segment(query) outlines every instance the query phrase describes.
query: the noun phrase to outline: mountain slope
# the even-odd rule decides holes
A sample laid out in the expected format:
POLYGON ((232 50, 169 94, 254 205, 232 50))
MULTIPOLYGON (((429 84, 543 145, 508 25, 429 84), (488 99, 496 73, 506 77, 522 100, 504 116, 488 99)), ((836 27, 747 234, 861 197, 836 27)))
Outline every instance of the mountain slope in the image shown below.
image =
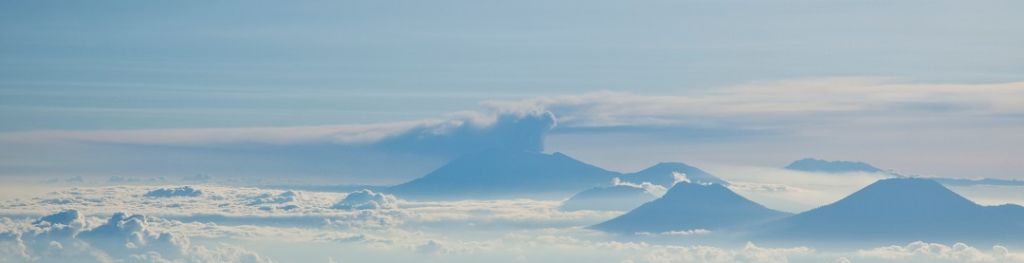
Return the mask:
POLYGON ((868 172, 866 173, 882 172, 883 170, 863 162, 839 161, 832 161, 810 158, 807 158, 795 161, 786 166, 785 169, 812 172, 844 173, 847 172, 868 172))
POLYGON ((642 188, 632 186, 620 185, 595 187, 576 194, 564 202, 560 209, 565 211, 588 210, 604 210, 619 211, 632 209, 642 204, 658 198, 655 194, 649 192, 642 188))
POLYGON ((420 178, 389 188, 389 192, 406 198, 432 199, 469 198, 533 198, 562 195, 561 197, 600 185, 608 184, 612 179, 620 174, 578 161, 560 153, 548 154, 524 151, 488 150, 458 158, 420 178))
MULTIPOLYGON (((843 173, 852 172, 882 173, 890 177, 900 178, 915 177, 919 176, 901 174, 890 171, 884 171, 867 163, 851 161, 831 161, 809 158, 799 160, 795 161, 783 168, 785 169, 809 172, 843 173)), ((947 186, 964 186, 987 185, 1016 186, 1024 186, 1024 181, 1020 180, 1010 179, 980 178, 973 179, 965 178, 956 178, 926 177, 947 186)))
POLYGON ((763 236, 793 240, 847 240, 907 241, 922 240, 950 242, 968 240, 1019 240, 1024 232, 1024 208, 1016 205, 991 206, 981 206, 949 190, 934 180, 911 178, 899 178, 878 181, 834 203, 765 225, 763 236))
POLYGON ((622 233, 678 231, 700 229, 714 230, 762 222, 786 216, 787 213, 772 210, 738 195, 720 184, 708 184, 678 183, 660 198, 644 204, 628 213, 591 227, 602 231, 622 233))

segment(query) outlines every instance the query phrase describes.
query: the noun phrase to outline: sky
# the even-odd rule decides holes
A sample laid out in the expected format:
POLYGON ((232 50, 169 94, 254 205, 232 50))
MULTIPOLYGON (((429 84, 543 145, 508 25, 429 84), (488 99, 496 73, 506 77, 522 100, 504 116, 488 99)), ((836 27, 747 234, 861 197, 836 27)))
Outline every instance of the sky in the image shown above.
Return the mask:
MULTIPOLYGON (((731 229, 685 229, 617 235, 588 228, 629 210, 563 210, 566 200, 541 197, 469 200, 413 200, 385 187, 418 178, 457 158, 499 147, 524 160, 486 160, 506 165, 552 159, 571 170, 580 166, 568 157, 625 175, 662 162, 685 162, 729 182, 724 190, 770 209, 797 214, 833 203, 894 174, 923 177, 1024 179, 1024 18, 1022 1, 816 1, 794 0, 752 1, 459 0, 423 1, 62 1, 0 1, 0 262, 622 262, 1024 262, 1024 240, 933 240, 901 236, 882 242, 842 246, 820 242, 773 242, 731 229), (782 169, 790 162, 807 157, 865 162, 890 172, 831 173, 782 169)), ((954 193, 994 211, 1024 211, 1024 185, 947 185, 954 193)), ((673 172, 674 184, 658 185, 615 177, 603 186, 655 199, 688 178, 673 172)), ((471 185, 490 181, 455 168, 439 175, 476 181, 451 183, 471 185)), ((1007 215, 963 215, 983 222, 1007 215)))
POLYGON ((2 75, 4 96, 4 130, 61 129, 113 129, 306 125, 422 119, 457 110, 472 110, 480 100, 576 94, 602 90, 625 91, 655 95, 695 94, 720 86, 754 81, 843 76, 882 76, 932 83, 984 83, 1020 81, 1022 25, 1014 1, 899 1, 839 1, 825 4, 808 1, 778 1, 737 5, 728 1, 656 1, 643 5, 613 1, 518 1, 514 4, 486 1, 445 1, 425 3, 417 1, 325 2, 282 4, 274 1, 152 2, 103 1, 84 3, 48 1, 3 3, 2 75))
MULTIPOLYGON (((1021 74, 1024 70, 1024 20, 1014 12, 1022 7, 1016 1, 839 1, 835 2, 779 1, 737 4, 729 1, 656 1, 640 5, 613 1, 517 1, 513 3, 469 1, 403 1, 278 3, 273 1, 173 2, 98 1, 81 3, 34 1, 2 3, 0 54, 0 137, 4 143, 26 145, 25 134, 139 131, 121 138, 138 143, 135 137, 183 129, 250 129, 334 126, 400 126, 414 123, 487 118, 523 111, 551 111, 559 123, 542 136, 545 151, 560 151, 617 170, 637 170, 659 161, 781 166, 800 157, 865 160, 887 169, 937 176, 1019 178, 1022 167, 1012 156, 1021 156, 1021 74)), ((26 160, 95 158, 51 143, 20 153, 6 152, 9 173, 36 171, 26 160)), ((461 152, 425 153, 417 146, 396 151, 426 158, 395 178, 373 179, 342 175, 345 182, 393 183, 412 178, 461 152)), ((266 168, 279 173, 341 173, 335 170, 301 170, 309 164, 288 163, 266 168)), ((200 168, 172 173, 225 173, 221 170, 200 168)), ((162 172, 133 169, 131 174, 162 172)), ((262 142, 263 138, 234 138, 262 142)))

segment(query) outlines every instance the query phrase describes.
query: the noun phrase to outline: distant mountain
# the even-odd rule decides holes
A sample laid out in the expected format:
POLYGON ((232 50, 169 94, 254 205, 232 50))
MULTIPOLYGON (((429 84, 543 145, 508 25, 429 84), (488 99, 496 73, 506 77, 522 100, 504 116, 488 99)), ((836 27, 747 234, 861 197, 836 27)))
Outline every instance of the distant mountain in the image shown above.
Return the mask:
POLYGON ((424 176, 406 183, 391 187, 386 192, 410 199, 523 198, 556 197, 563 198, 574 193, 597 186, 606 185, 615 177, 621 174, 596 167, 582 162, 560 153, 549 154, 525 151, 487 150, 460 157, 424 176))
POLYGON ((863 162, 839 161, 832 161, 810 158, 807 158, 795 161, 786 166, 785 169, 812 172, 825 172, 834 173, 857 172, 866 172, 870 173, 877 172, 883 172, 883 170, 863 162))
POLYGON ((929 178, 937 181, 947 186, 963 186, 986 185, 1013 186, 1024 186, 1024 181, 1020 180, 996 179, 991 178, 973 179, 951 178, 929 178))
POLYGON ((620 178, 624 180, 634 182, 649 182, 667 187, 671 187, 675 181, 673 174, 674 172, 683 173, 692 183, 710 183, 728 185, 728 182, 720 179, 698 168, 681 163, 669 162, 664 162, 634 173, 624 175, 620 178))
POLYGON ((766 208, 735 193, 720 184, 678 183, 660 198, 642 205, 623 215, 591 227, 602 231, 622 233, 653 232, 681 231, 699 229, 714 230, 764 222, 786 216, 786 213, 766 208))
POLYGON ((786 240, 809 241, 833 240, 840 241, 872 241, 903 242, 921 240, 936 242, 955 242, 975 240, 1019 241, 1024 234, 1024 208, 1016 205, 990 206, 981 206, 951 191, 934 180, 911 178, 882 179, 837 202, 758 227, 762 232, 762 236, 786 240))
POLYGON ((595 187, 576 194, 564 202, 560 209, 565 211, 588 210, 624 211, 632 209, 642 204, 658 198, 658 196, 642 188, 638 187, 623 185, 613 185, 615 186, 595 187))
MULTIPOLYGON (((849 172, 874 172, 883 173, 891 177, 902 178, 921 177, 921 176, 901 174, 896 172, 886 171, 863 162, 845 161, 831 161, 809 158, 805 158, 791 163, 784 169, 812 172, 842 173, 849 172)), ((1013 186, 1024 186, 1024 181, 1020 180, 984 178, 976 179, 933 177, 926 177, 948 186, 963 186, 986 185, 1013 186)))

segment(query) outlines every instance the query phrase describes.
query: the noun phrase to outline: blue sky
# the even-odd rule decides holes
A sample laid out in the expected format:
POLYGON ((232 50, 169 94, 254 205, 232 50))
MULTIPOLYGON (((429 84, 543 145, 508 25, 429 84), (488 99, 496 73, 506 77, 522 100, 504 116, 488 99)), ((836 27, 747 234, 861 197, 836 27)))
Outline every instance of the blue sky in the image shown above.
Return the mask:
POLYGON ((273 1, 171 2, 96 1, 75 3, 51 1, 19 1, 2 3, 0 54, 0 86, 3 120, 0 130, 17 131, 40 129, 111 129, 270 126, 357 123, 420 119, 459 110, 473 110, 481 100, 577 94, 600 90, 626 91, 654 95, 696 94, 711 88, 754 81, 840 76, 885 76, 924 82, 983 83, 1017 81, 1022 71, 1024 21, 1014 12, 1022 7, 1015 1, 843 1, 826 3, 791 1, 737 4, 729 1, 656 1, 641 5, 615 1, 516 1, 512 3, 469 1, 401 1, 282 3, 273 1))
MULTIPOLYGON (((1016 1, 840 1, 820 4, 812 1, 735 2, 725 1, 654 1, 643 4, 609 1, 518 1, 514 2, 446 1, 309 2, 301 4, 267 1, 85 2, 23 1, 0 3, 0 131, 4 142, 25 147, 24 133, 141 131, 121 138, 132 142, 167 135, 167 130, 205 128, 256 129, 259 137, 221 131, 218 138, 240 136, 229 141, 277 140, 288 133, 260 130, 269 127, 345 126, 346 131, 369 129, 385 134, 377 126, 422 128, 413 131, 440 131, 470 122, 486 128, 497 116, 523 110, 555 113, 558 122, 550 134, 542 131, 546 151, 561 151, 613 169, 634 170, 662 160, 778 166, 805 157, 869 161, 881 167, 926 174, 968 177, 1018 177, 1022 166, 1010 157, 1020 155, 1021 76, 1024 71, 1024 19, 1015 12, 1024 8, 1016 1)), ((44 161, 89 159, 95 157, 69 150, 68 146, 32 146, 28 153, 3 152, 11 171, 31 170, 44 161)), ((437 165, 437 161, 414 164, 404 180, 437 165)), ((489 135, 476 134, 474 139, 441 139, 453 149, 489 135)), ((422 157, 431 160, 451 158, 449 153, 422 157)), ((351 144, 359 132, 343 136, 351 144)))

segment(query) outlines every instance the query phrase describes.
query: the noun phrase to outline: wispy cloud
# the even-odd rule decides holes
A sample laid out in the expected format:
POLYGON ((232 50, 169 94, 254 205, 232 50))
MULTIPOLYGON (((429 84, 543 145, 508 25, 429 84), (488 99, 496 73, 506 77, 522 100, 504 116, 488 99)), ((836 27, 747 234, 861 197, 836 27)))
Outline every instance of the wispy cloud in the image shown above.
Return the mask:
POLYGON ((610 91, 571 96, 545 97, 514 101, 488 101, 483 103, 488 107, 507 110, 547 110, 557 115, 563 127, 656 126, 676 125, 707 126, 740 125, 747 128, 772 127, 790 124, 794 121, 811 122, 840 118, 918 115, 925 114, 954 114, 972 116, 1024 115, 1024 82, 985 84, 935 84, 901 83, 891 79, 871 78, 831 78, 751 83, 721 88, 698 94, 670 96, 656 96, 610 91))
POLYGON ((255 177, 269 175, 324 176, 329 175, 346 179, 350 182, 395 183, 424 174, 450 158, 490 148, 530 151, 543 151, 545 134, 556 124, 555 117, 547 112, 521 112, 500 111, 488 113, 472 112, 451 113, 443 118, 407 122, 326 126, 204 129, 117 130, 107 131, 41 131, 0 133, 0 146, 10 149, 16 148, 27 149, 18 153, 8 152, 0 165, 8 173, 40 174, 45 173, 180 175, 196 173, 255 177), (174 159, 177 165, 166 165, 167 159, 174 159), (50 163, 63 163, 56 167, 50 163))
MULTIPOLYGON (((977 84, 938 84, 901 82, 880 78, 833 78, 749 83, 687 94, 660 96, 615 92, 605 92, 515 100, 481 102, 485 110, 457 112, 439 118, 389 123, 288 127, 82 131, 37 131, 0 133, 0 146, 26 150, 3 153, 0 166, 8 174, 56 173, 181 175, 198 173, 235 176, 295 175, 330 176, 354 183, 398 183, 423 174, 455 156, 494 147, 534 151, 544 150, 548 133, 555 132, 564 138, 586 132, 626 134, 628 145, 614 145, 618 152, 626 152, 632 147, 662 147, 680 142, 720 143, 712 149, 701 149, 701 158, 722 162, 723 155, 738 163, 756 156, 763 159, 768 150, 783 146, 799 155, 785 158, 830 157, 826 151, 841 151, 849 156, 850 148, 868 144, 888 148, 855 160, 876 161, 873 157, 900 163, 877 162, 882 166, 939 176, 956 177, 908 157, 907 148, 926 152, 949 166, 944 171, 982 171, 1004 176, 1016 164, 1004 158, 1019 153, 1019 148, 989 147, 1005 144, 1024 129, 1018 120, 1024 113, 1024 82, 977 84), (732 145, 736 136, 752 137, 752 144, 732 145), (952 156, 948 148, 972 154, 952 156), (179 165, 167 165, 166 159, 176 159, 179 165), (928 143, 940 139, 951 144, 928 143), (50 163, 65 164, 57 168, 50 163)), ((573 152, 573 146, 612 147, 601 145, 624 141, 612 137, 581 137, 568 144, 555 142, 556 150, 573 152)), ((590 159, 586 154, 610 155, 590 147, 580 157, 590 159)), ((611 156, 620 161, 624 156, 611 156)))

